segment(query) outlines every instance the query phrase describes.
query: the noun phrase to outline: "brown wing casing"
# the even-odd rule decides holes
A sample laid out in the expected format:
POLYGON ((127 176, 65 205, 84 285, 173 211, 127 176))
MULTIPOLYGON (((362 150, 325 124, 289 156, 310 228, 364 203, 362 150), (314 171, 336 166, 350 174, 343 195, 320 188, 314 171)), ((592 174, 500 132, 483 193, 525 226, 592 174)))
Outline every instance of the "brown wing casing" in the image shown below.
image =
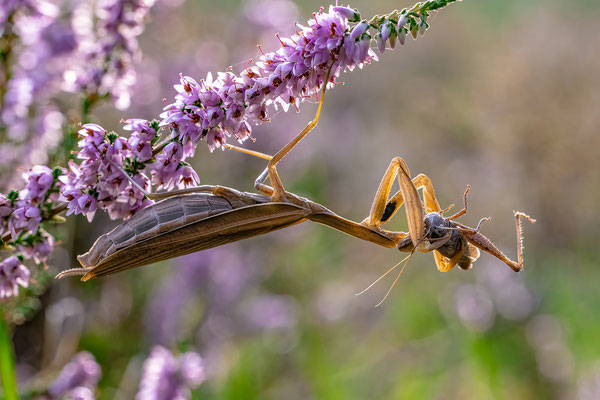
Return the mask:
POLYGON ((306 220, 307 210, 301 207, 287 203, 267 203, 248 206, 221 213, 184 226, 180 228, 154 236, 118 250, 94 266, 84 266, 92 269, 82 277, 83 282, 95 277, 105 276, 125 270, 222 245, 287 227, 306 220))

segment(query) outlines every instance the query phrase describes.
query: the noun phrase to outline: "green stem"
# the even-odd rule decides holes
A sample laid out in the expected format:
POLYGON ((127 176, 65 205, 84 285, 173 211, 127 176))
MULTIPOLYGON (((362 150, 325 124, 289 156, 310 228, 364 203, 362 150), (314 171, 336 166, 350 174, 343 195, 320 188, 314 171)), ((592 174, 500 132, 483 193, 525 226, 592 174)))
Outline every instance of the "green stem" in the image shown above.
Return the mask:
POLYGON ((0 313, 0 375, 2 383, 4 400, 18 400, 17 386, 15 373, 14 356, 11 339, 8 327, 1 312, 0 313))
POLYGON ((461 0, 431 0, 423 2, 419 2, 414 5, 409 9, 408 8, 401 10, 395 10, 388 14, 384 15, 376 15, 368 22, 375 27, 377 27, 386 19, 397 19, 401 14, 422 13, 427 13, 428 11, 432 11, 437 10, 446 6, 449 4, 461 0))

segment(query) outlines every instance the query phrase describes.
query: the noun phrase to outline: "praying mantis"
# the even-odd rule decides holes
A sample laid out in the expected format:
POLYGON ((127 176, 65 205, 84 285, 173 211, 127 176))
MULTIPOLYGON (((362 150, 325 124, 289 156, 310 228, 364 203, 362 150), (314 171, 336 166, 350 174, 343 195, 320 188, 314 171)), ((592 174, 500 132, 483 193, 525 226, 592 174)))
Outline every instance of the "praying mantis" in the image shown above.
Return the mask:
POLYGON ((442 210, 436 198, 431 180, 424 173, 412 178, 406 162, 398 156, 392 160, 379 185, 368 217, 359 223, 342 217, 318 203, 286 191, 277 170, 277 165, 318 123, 329 79, 328 72, 315 117, 298 135, 273 156, 229 145, 228 148, 268 160, 268 165, 256 180, 254 186, 258 193, 249 193, 222 186, 204 185, 167 192, 149 193, 132 180, 125 171, 121 171, 135 187, 151 200, 161 200, 149 206, 97 240, 88 252, 78 257, 82 267, 62 271, 57 278, 82 274, 82 281, 111 274, 289 227, 308 220, 320 223, 357 238, 412 254, 417 251, 433 253, 438 270, 445 272, 457 265, 463 269, 469 269, 478 258, 482 250, 496 257, 518 273, 523 267, 523 242, 521 218, 536 222, 531 217, 521 212, 514 212, 516 220, 518 261, 513 261, 506 256, 487 238, 479 230, 482 220, 475 229, 453 221, 467 212, 468 187, 464 194, 464 209, 447 218, 442 215, 452 207, 442 210), (408 224, 408 232, 386 230, 381 227, 392 218, 403 204, 408 224), (397 178, 399 190, 391 196, 393 184, 397 178), (418 188, 423 190, 423 201, 419 198, 418 188), (268 177, 271 186, 264 183, 268 177))

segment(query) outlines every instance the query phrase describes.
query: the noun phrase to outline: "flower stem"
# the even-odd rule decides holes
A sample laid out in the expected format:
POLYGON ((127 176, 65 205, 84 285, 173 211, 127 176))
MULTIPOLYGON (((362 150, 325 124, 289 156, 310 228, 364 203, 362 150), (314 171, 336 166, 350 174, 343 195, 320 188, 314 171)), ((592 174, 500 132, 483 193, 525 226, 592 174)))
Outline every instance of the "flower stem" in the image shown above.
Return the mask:
POLYGON ((14 356, 9 330, 7 325, 0 311, 0 375, 2 383, 3 393, 3 398, 6 400, 18 400, 17 386, 15 373, 14 356))
POLYGON ((420 13, 437 10, 446 6, 449 4, 461 0, 430 0, 423 2, 419 2, 414 5, 410 8, 405 9, 401 10, 395 10, 388 14, 384 15, 376 15, 368 22, 372 25, 377 27, 386 18, 398 18, 401 14, 406 13, 420 13))

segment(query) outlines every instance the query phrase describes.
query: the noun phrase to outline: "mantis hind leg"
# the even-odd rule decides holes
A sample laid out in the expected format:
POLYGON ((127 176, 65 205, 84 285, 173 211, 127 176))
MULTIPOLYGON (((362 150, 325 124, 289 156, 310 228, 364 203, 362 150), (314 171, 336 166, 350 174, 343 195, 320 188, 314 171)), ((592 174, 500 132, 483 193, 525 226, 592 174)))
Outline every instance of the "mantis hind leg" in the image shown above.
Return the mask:
MULTIPOLYGON (((263 183, 266 178, 268 173, 268 169, 265 169, 259 176, 255 181, 254 185, 255 189, 269 196, 273 196, 274 192, 273 188, 263 183)), ((234 150, 257 157, 271 161, 274 157, 260 152, 255 151, 232 145, 226 144, 225 147, 229 149, 234 150)))
MULTIPOLYGON (((300 133, 273 156, 269 162, 266 171, 274 191, 272 197, 272 201, 285 201, 285 190, 278 173, 276 169, 276 165, 311 131, 312 131, 317 124, 318 123, 328 83, 329 83, 331 68, 333 67, 333 63, 328 70, 323 84, 323 88, 315 117, 300 133)), ((256 180, 255 184, 264 182, 264 177, 261 181, 260 179, 265 173, 264 171, 256 180)))

